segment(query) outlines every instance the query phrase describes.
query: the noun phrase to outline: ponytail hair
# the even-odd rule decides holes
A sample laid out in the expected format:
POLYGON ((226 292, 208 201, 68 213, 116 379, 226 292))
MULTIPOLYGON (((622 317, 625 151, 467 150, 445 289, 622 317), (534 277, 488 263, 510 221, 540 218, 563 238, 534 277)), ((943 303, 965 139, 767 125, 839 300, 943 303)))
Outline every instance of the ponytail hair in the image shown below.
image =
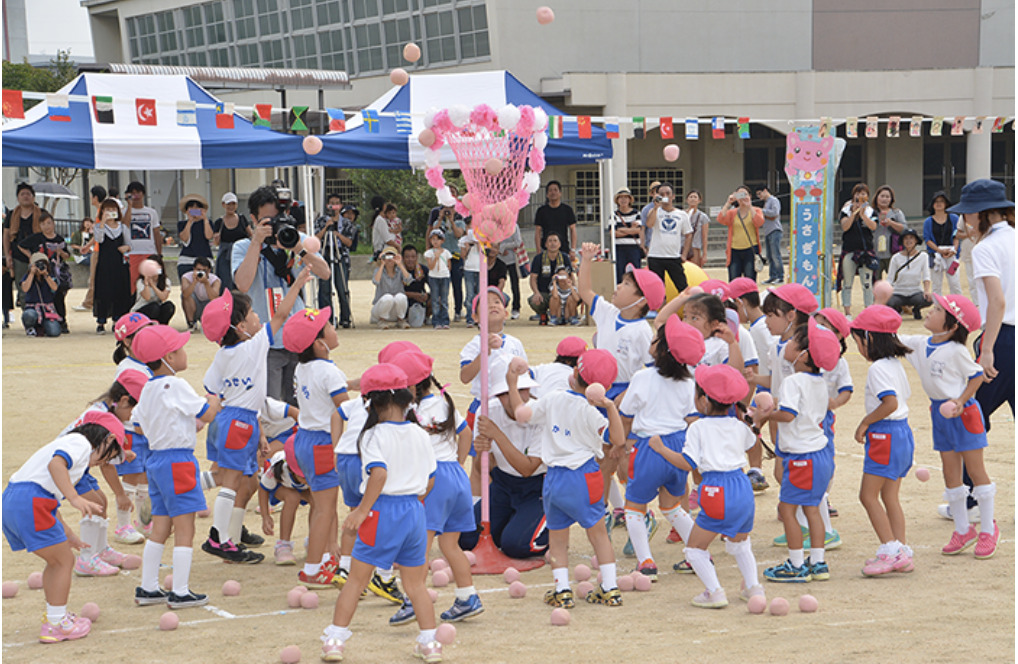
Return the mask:
POLYGON ((110 388, 104 393, 89 403, 108 402, 119 403, 123 397, 127 396, 132 407, 137 405, 137 402, 134 398, 122 384, 115 380, 110 388))
MULTIPOLYGON (((364 395, 368 400, 367 408, 368 416, 357 440, 358 454, 362 454, 362 442, 367 432, 381 421, 379 413, 393 405, 399 406, 402 410, 406 408, 414 401, 413 395, 408 388, 397 390, 377 390, 364 395)), ((416 417, 409 413, 407 419, 416 423, 416 417)))
POLYGON ((117 441, 107 429, 99 424, 90 422, 74 428, 68 433, 76 433, 85 437, 91 445, 92 449, 100 453, 100 463, 105 463, 114 459, 122 453, 122 449, 117 441), (112 437, 109 443, 105 442, 112 437))
POLYGON ((430 375, 415 386, 417 397, 415 402, 420 403, 423 397, 429 394, 433 387, 438 389, 440 394, 444 397, 447 407, 447 417, 443 422, 435 424, 427 429, 429 433, 436 434, 443 434, 449 432, 454 431, 456 426, 456 413, 454 401, 451 396, 447 391, 443 391, 442 387, 438 382, 433 375, 430 375))
POLYGON ((123 340, 117 342, 114 352, 112 357, 114 364, 118 365, 129 356, 129 352, 123 340))

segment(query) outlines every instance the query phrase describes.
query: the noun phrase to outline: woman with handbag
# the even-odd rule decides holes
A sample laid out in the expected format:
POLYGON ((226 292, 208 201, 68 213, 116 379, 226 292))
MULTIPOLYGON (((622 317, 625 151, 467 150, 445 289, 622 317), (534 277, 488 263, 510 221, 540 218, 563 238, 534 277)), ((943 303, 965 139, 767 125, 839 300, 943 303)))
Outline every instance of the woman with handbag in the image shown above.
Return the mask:
POLYGON ((727 260, 729 281, 742 276, 756 281, 757 272, 762 271, 764 265, 760 250, 759 229, 766 223, 762 208, 752 207, 749 186, 741 185, 728 198, 717 218, 718 222, 728 227, 727 248, 727 260))
POLYGON ((873 208, 868 204, 870 191, 866 183, 859 183, 852 188, 852 200, 845 203, 841 211, 840 221, 843 233, 842 238, 842 251, 839 261, 837 288, 841 290, 844 313, 851 317, 852 288, 855 277, 858 273, 863 290, 864 305, 868 307, 873 303, 873 274, 879 267, 879 262, 873 249, 873 232, 877 227, 873 208))
POLYGON ((912 307, 914 320, 922 319, 921 309, 933 304, 929 266, 924 252, 920 251, 918 246, 920 241, 918 233, 910 228, 906 228, 900 235, 902 246, 901 250, 891 257, 888 268, 887 277, 893 288, 892 294, 885 304, 902 313, 903 308, 907 306, 912 307))

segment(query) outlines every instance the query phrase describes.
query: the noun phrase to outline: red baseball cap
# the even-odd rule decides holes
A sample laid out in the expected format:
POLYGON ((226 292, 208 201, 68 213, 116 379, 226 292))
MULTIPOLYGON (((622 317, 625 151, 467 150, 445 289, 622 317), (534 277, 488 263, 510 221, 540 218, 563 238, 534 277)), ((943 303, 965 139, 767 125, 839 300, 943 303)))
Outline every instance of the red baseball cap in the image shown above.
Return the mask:
POLYGON ((834 332, 818 325, 814 318, 810 318, 808 324, 808 351, 815 364, 821 369, 829 371, 833 370, 837 364, 840 357, 840 343, 834 332))
POLYGON ((695 381, 709 397, 722 404, 733 404, 742 400, 749 392, 749 384, 738 370, 726 364, 722 364, 713 366, 701 365, 695 369, 695 381))
POLYGON ((705 294, 706 293, 714 295, 718 297, 723 301, 732 298, 729 284, 719 279, 709 279, 698 284, 705 294))
POLYGON ((391 363, 401 368, 405 373, 407 377, 409 385, 416 385, 426 379, 432 374, 433 358, 421 352, 409 350, 396 355, 391 361, 391 363))
POLYGON ((803 285, 796 283, 789 283, 768 290, 769 293, 792 305, 794 309, 808 315, 814 313, 818 308, 818 304, 816 298, 812 292, 803 285))
POLYGON ((847 317, 840 311, 833 307, 829 307, 820 310, 818 314, 824 316, 830 323, 841 338, 846 339, 850 336, 850 323, 847 317))
POLYGON ((681 320, 678 315, 672 314, 665 323, 665 336, 670 354, 679 362, 691 366, 697 365, 703 358, 705 351, 705 342, 702 334, 695 328, 681 320))
POLYGON ((664 304, 666 296, 666 288, 662 279, 656 274, 648 269, 640 268, 633 268, 631 263, 625 271, 632 273, 642 294, 646 301, 650 310, 657 310, 664 304))
POLYGON ((409 341, 402 340, 398 340, 390 343, 383 347, 378 353, 378 363, 389 363, 397 355, 407 351, 423 352, 416 344, 409 341))
POLYGON ((206 338, 214 343, 220 343, 228 330, 230 326, 233 308, 233 299, 230 289, 225 289, 221 296, 210 301, 204 309, 201 320, 203 333, 206 338))
POLYGON ((170 353, 183 347, 188 341, 190 337, 190 332, 180 332, 166 325, 151 325, 141 329, 135 334, 132 344, 132 353, 139 361, 146 363, 153 362, 161 359, 170 353))
POLYGON ((588 346, 587 342, 583 339, 577 336, 567 336, 560 341, 556 348, 556 355, 564 357, 579 357, 587 350, 588 346))
POLYGON ((115 340, 119 342, 133 335, 139 330, 145 327, 155 324, 147 315, 139 312, 133 312, 124 315, 117 319, 113 329, 115 340))
POLYGON ((896 333, 901 326, 901 315, 892 308, 885 305, 874 304, 862 310, 851 322, 851 328, 871 332, 896 333))
MULTIPOLYGON (((499 295, 503 308, 509 304, 509 296, 498 288, 494 286, 488 286, 487 293, 493 293, 499 295)), ((478 310, 478 306, 480 299, 480 294, 474 296, 472 303, 472 310, 475 314, 478 310)))
POLYGON ((93 423, 101 426, 114 436, 119 445, 123 446, 125 441, 125 433, 123 424, 116 416, 109 412, 97 411, 88 411, 81 420, 81 424, 88 424, 93 423))
POLYGON ((123 371, 116 379, 117 383, 124 387, 135 401, 139 401, 142 390, 149 379, 147 375, 140 371, 131 369, 123 371))
MULTIPOLYGON (((738 298, 750 292, 758 292, 758 285, 755 281, 746 277, 738 277, 728 284, 729 293, 731 298, 738 298)), ((703 283, 699 285, 703 288, 703 283)))
POLYGON ((287 465, 292 472, 300 479, 303 481, 305 478, 298 464, 294 448, 295 440, 295 433, 289 436, 284 443, 284 452, 287 465))
POLYGON ((382 363, 373 366, 366 370, 361 378, 360 387, 360 394, 365 395, 377 391, 391 391, 408 388, 408 376, 398 365, 386 363, 382 363))
POLYGON ((583 353, 578 359, 577 366, 580 376, 587 385, 598 383, 607 389, 611 387, 617 375, 617 364, 615 358, 609 351, 602 349, 591 349, 583 353))
POLYGON ((934 294, 934 299, 945 311, 953 316, 958 320, 959 324, 969 332, 977 331, 981 327, 982 323, 980 313, 976 305, 967 298, 961 295, 951 295, 943 296, 938 294, 934 294))
POLYGON ((284 347, 291 352, 300 353, 310 347, 326 324, 328 324, 331 313, 331 307, 326 307, 322 309, 315 309, 307 308, 291 316, 284 325, 282 336, 284 347))

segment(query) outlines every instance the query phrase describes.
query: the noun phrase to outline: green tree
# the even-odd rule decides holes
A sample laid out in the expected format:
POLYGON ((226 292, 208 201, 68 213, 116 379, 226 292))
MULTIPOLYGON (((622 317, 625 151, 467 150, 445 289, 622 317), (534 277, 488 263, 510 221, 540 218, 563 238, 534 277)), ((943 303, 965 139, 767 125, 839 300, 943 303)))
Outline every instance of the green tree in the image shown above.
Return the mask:
MULTIPOLYGON (((74 79, 77 74, 77 67, 71 59, 69 51, 59 50, 56 57, 51 60, 49 67, 34 67, 26 62, 20 63, 3 62, 2 67, 3 87, 8 89, 46 93, 55 92, 74 79)), ((26 100, 25 105, 26 110, 39 103, 40 100, 26 100)))

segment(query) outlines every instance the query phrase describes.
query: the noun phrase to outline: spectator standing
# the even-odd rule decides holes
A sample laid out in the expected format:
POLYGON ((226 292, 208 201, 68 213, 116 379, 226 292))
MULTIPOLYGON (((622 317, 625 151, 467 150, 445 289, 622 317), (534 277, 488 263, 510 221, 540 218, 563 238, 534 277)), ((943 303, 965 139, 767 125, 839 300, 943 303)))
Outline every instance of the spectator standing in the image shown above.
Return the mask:
POLYGON ((895 197, 893 189, 887 185, 883 185, 876 190, 874 198, 874 207, 876 219, 878 224, 874 234, 875 251, 880 264, 874 279, 879 281, 888 271, 891 257, 902 249, 902 234, 906 229, 907 221, 902 211, 894 207, 895 197))
POLYGON ((781 205, 779 199, 770 193, 768 187, 765 185, 758 188, 756 195, 764 203, 762 208, 764 219, 764 223, 761 229, 764 239, 769 267, 769 279, 763 283, 770 284, 784 283, 784 272, 781 251, 783 232, 780 218, 781 212, 781 205))
POLYGON ((132 304, 130 274, 127 256, 130 248, 127 238, 129 232, 122 220, 121 208, 115 198, 109 198, 102 202, 94 229, 97 242, 95 284, 93 303, 93 314, 97 321, 96 334, 105 334, 105 325, 107 318, 115 321, 130 310, 132 304))
POLYGON ((55 281, 57 285, 52 294, 52 301, 60 321, 61 333, 69 333, 66 318, 66 295, 72 284, 71 271, 65 260, 70 257, 65 239, 57 233, 54 219, 45 209, 41 215, 40 225, 41 231, 33 234, 21 241, 18 246, 19 251, 28 259, 32 255, 43 254, 49 262, 47 275, 55 281))
POLYGON ((512 296, 511 311, 510 317, 514 320, 519 318, 521 305, 520 286, 520 272, 518 266, 518 253, 523 244, 522 234, 517 224, 512 235, 499 244, 497 258, 497 262, 504 267, 504 272, 509 282, 512 296))
POLYGON ((662 183, 655 198, 655 206, 648 215, 647 227, 654 230, 651 242, 648 248, 648 268, 664 281, 667 274, 678 292, 685 290, 687 282, 682 262, 691 250, 692 232, 689 216, 685 211, 675 205, 673 187, 668 183, 662 183))
POLYGON ((124 222, 128 230, 126 239, 130 248, 128 256, 129 261, 131 294, 134 295, 137 280, 139 276, 138 265, 152 254, 162 256, 162 236, 160 228, 160 217, 154 208, 145 205, 146 188, 141 182, 132 181, 125 190, 129 200, 128 208, 124 215, 124 222))
MULTIPOLYGON (((90 219, 87 230, 83 220, 80 231, 83 237, 76 241, 73 233, 71 242, 72 248, 76 245, 80 247, 75 253, 77 262, 85 264, 89 267, 88 289, 85 297, 80 305, 73 307, 77 311, 86 311, 91 309, 94 295, 94 285, 96 266, 96 261, 91 258, 97 246, 94 237, 94 220, 90 219), (82 241, 86 232, 89 238, 88 242, 82 241), (87 260, 79 260, 78 256, 87 258, 87 260)), ((90 189, 91 206, 95 208, 97 217, 100 204, 107 198, 107 190, 101 186, 97 185, 90 189)))
POLYGON ((729 282, 741 276, 746 277, 755 281, 757 277, 756 258, 760 253, 760 243, 759 230, 763 227, 765 220, 762 209, 752 206, 749 186, 742 185, 730 194, 717 218, 720 223, 728 228, 726 252, 729 282))
POLYGON ((420 264, 418 252, 415 246, 408 244, 402 247, 402 255, 403 265, 411 277, 411 281, 403 288, 408 300, 407 322, 411 328, 419 328, 423 326, 428 316, 429 306, 429 295, 427 291, 428 277, 428 269, 420 264))
POLYGON ((575 213, 569 205, 562 203, 562 194, 560 181, 552 180, 546 184, 546 204, 539 207, 535 214, 535 246, 540 250, 544 250, 544 238, 553 233, 557 233, 563 242, 561 251, 571 258, 573 250, 578 249, 575 213))
POLYGON ((647 221, 650 211, 655 208, 654 201, 661 183, 658 181, 653 181, 648 189, 648 193, 650 200, 641 210, 640 215, 644 230, 643 246, 644 248, 650 245, 653 233, 653 229, 647 227, 647 221))
POLYGON ((189 330, 193 330, 196 323, 200 321, 205 308, 209 301, 219 297, 221 290, 222 282, 212 270, 212 263, 207 257, 197 257, 194 262, 193 269, 181 276, 181 302, 187 324, 189 330))
POLYGON ((950 294, 961 294, 960 277, 957 270, 959 264, 955 236, 958 224, 958 216, 947 211, 951 204, 945 192, 941 191, 934 194, 928 209, 929 215, 924 222, 923 239, 929 258, 934 294, 942 294, 944 277, 947 278, 950 294))
POLYGON ((632 265, 633 269, 640 268, 643 255, 643 223, 639 212, 633 206, 633 196, 628 188, 623 187, 617 191, 614 197, 616 208, 613 212, 610 222, 610 227, 615 247, 615 260, 616 282, 620 284, 628 266, 632 265))
MULTIPOLYGON (((350 252, 357 249, 360 230, 356 223, 359 212, 355 206, 349 205, 343 206, 339 195, 334 193, 327 196, 326 213, 316 220, 314 231, 316 236, 322 242, 322 255, 329 266, 331 273, 331 279, 319 280, 318 297, 318 305, 320 309, 331 305, 333 288, 335 289, 339 303, 339 325, 347 329, 351 327, 352 319, 348 281, 350 268, 350 252)), ((333 308, 331 324, 336 325, 336 314, 333 308)))
POLYGON ((377 324, 382 331, 395 326, 403 330, 409 327, 406 318, 408 307, 408 299, 405 293, 405 288, 413 279, 402 263, 401 257, 394 247, 386 246, 380 254, 377 268, 371 280, 376 288, 371 311, 370 320, 371 324, 377 324))
POLYGON ((375 216, 372 227, 372 237, 373 257, 374 261, 378 259, 383 249, 388 245, 398 249, 397 239, 391 232, 388 218, 384 215, 387 204, 379 197, 372 198, 372 205, 375 211, 375 216))
POLYGON ((232 271, 232 248, 234 243, 242 239, 250 239, 252 234, 252 224, 244 214, 238 214, 238 198, 234 193, 228 192, 220 199, 224 210, 224 215, 215 221, 214 226, 213 244, 218 247, 218 254, 215 267, 215 272, 222 284, 222 289, 230 289, 234 287, 232 271))
POLYGON ((957 224, 955 238, 958 243, 959 251, 959 258, 964 266, 968 287, 969 299, 973 302, 978 302, 976 279, 973 275, 972 251, 975 245, 974 240, 975 234, 969 231, 964 219, 964 215, 959 215, 959 220, 957 224))
POLYGON ((182 280, 182 275, 192 270, 196 257, 213 258, 212 243, 214 236, 214 225, 208 214, 208 204, 203 196, 196 194, 188 194, 181 198, 179 206, 181 211, 184 216, 184 220, 178 222, 177 226, 180 249, 177 265, 178 279, 182 280))
POLYGON ((842 240, 842 251, 840 257, 836 288, 841 290, 845 316, 851 316, 852 288, 856 273, 859 277, 863 290, 864 306, 869 307, 873 302, 872 286, 874 269, 878 266, 876 256, 873 250, 873 232, 877 227, 873 209, 869 204, 869 187, 864 183, 859 183, 853 187, 851 200, 845 203, 841 211, 840 222, 843 231, 842 240))
MULTIPOLYGON (((35 202, 35 190, 29 183, 21 182, 16 186, 16 193, 18 205, 6 214, 3 227, 4 255, 7 261, 8 269, 12 271, 14 283, 21 284, 28 271, 28 259, 19 251, 14 251, 14 247, 31 234, 40 232, 41 215, 43 211, 35 202)), ((17 297, 18 307, 24 302, 24 293, 19 289, 17 297)))
POLYGON ((708 245, 709 215, 698 208, 703 202, 702 196, 698 190, 691 190, 686 197, 686 211, 689 216, 693 233, 691 249, 689 260, 698 266, 703 267, 705 260, 706 249, 708 245))
MULTIPOLYGON (((449 264, 450 278, 450 285, 453 296, 453 322, 460 322, 463 305, 463 264, 459 249, 459 239, 465 235, 467 231, 463 218, 458 214, 453 206, 437 206, 431 210, 428 228, 429 234, 435 230, 441 230, 444 238, 443 243, 444 248, 450 252, 451 259, 449 264)), ((450 184, 450 190, 456 198, 459 194, 458 189, 450 184)))
POLYGON ((448 296, 449 291, 452 255, 444 245, 445 237, 442 230, 435 228, 429 232, 428 242, 430 247, 424 254, 429 272, 429 287, 431 294, 431 314, 432 324, 435 329, 449 329, 448 296))
POLYGON ((459 252, 463 260, 464 279, 465 315, 467 326, 475 325, 472 308, 473 299, 479 293, 480 253, 478 243, 471 227, 473 221, 468 217, 465 221, 468 230, 459 240, 459 252))
POLYGON ((562 265, 571 270, 571 264, 567 256, 560 251, 561 240, 558 234, 552 233, 546 239, 545 250, 537 254, 532 261, 530 271, 529 281, 532 294, 528 301, 541 325, 547 325, 552 281, 554 276, 562 265))

